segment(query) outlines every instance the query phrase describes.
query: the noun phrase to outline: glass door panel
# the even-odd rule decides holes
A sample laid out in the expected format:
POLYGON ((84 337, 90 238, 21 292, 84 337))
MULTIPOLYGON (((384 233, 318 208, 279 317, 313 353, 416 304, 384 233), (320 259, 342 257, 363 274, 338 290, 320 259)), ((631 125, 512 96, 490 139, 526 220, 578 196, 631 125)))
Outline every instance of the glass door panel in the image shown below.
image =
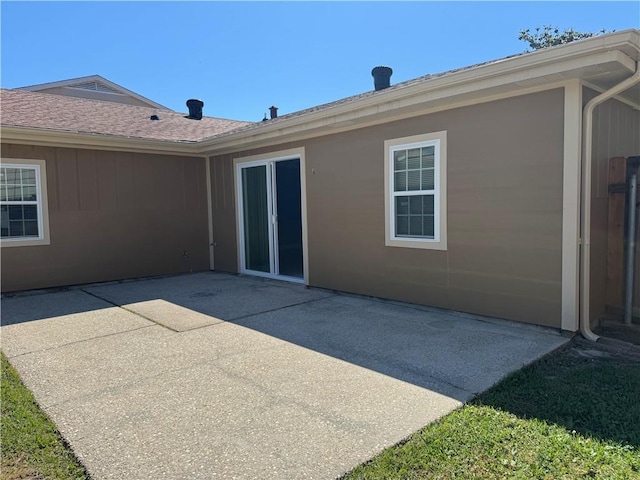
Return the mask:
POLYGON ((238 165, 239 214, 241 229, 241 244, 242 258, 241 271, 258 275, 300 281, 304 280, 302 220, 301 169, 300 158, 296 159, 254 162, 246 166, 238 165))
POLYGON ((278 273, 280 275, 303 278, 302 224, 301 197, 300 172, 300 159, 294 159, 275 162, 275 191, 277 217, 277 245, 278 273))
POLYGON ((269 216, 269 201, 267 177, 267 164, 253 167, 242 168, 242 186, 244 239, 245 269, 250 270, 269 273, 271 269, 269 216))

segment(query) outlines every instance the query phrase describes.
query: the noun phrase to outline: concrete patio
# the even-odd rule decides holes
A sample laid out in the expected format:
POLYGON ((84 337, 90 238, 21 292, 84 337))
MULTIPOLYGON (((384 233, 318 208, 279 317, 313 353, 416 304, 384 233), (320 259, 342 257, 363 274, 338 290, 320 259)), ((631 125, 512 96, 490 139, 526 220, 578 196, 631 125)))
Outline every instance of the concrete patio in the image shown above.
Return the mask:
POLYGON ((432 421, 444 415, 515 370, 564 344, 568 340, 555 331, 470 315, 347 295, 278 281, 209 273, 95 285, 54 291, 27 292, 2 298, 2 348, 46 413, 50 415, 94 479, 268 479, 333 479, 432 421))

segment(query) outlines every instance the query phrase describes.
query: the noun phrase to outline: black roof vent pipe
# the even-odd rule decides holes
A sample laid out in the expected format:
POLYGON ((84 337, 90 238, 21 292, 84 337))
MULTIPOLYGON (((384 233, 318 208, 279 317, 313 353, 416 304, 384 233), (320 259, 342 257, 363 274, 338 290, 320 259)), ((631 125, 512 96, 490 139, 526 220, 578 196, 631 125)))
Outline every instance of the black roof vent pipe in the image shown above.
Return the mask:
POLYGON ((393 71, 390 67, 384 66, 378 66, 374 67, 371 73, 374 79, 374 87, 376 91, 384 89, 390 87, 390 79, 393 71))
POLYGON ((188 99, 186 104, 189 110, 188 118, 198 120, 202 119, 204 102, 200 100, 196 99, 188 99))
POLYGON ((277 118, 278 116, 278 107, 274 106, 270 106, 272 107, 269 107, 270 113, 270 118, 273 119, 277 118))

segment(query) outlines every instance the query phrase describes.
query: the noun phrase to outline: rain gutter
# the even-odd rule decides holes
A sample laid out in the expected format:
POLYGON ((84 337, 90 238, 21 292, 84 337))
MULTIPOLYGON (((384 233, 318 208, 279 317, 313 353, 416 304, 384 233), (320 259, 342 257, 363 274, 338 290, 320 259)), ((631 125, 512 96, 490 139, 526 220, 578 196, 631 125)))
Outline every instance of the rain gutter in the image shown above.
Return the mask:
POLYGON ((600 337, 591 331, 590 322, 590 255, 591 203, 593 120, 593 112, 597 106, 640 82, 640 71, 636 62, 635 72, 632 76, 590 100, 583 108, 583 126, 582 137, 583 149, 582 178, 581 246, 580 295, 580 332, 587 340, 597 341, 600 337))

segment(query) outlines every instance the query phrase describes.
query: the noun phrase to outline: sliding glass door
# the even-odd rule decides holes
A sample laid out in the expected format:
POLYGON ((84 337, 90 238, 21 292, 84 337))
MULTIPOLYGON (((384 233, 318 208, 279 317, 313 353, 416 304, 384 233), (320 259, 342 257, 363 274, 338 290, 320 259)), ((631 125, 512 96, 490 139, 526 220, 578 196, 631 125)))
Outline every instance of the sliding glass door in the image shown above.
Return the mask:
POLYGON ((283 278, 300 282, 304 278, 303 255, 300 158, 271 161, 252 162, 245 164, 238 164, 239 192, 240 203, 241 271, 258 275, 283 278))
POLYGON ((244 249, 246 269, 261 272, 271 272, 270 251, 270 241, 271 231, 267 182, 267 165, 242 168, 243 223, 244 229, 244 249))

